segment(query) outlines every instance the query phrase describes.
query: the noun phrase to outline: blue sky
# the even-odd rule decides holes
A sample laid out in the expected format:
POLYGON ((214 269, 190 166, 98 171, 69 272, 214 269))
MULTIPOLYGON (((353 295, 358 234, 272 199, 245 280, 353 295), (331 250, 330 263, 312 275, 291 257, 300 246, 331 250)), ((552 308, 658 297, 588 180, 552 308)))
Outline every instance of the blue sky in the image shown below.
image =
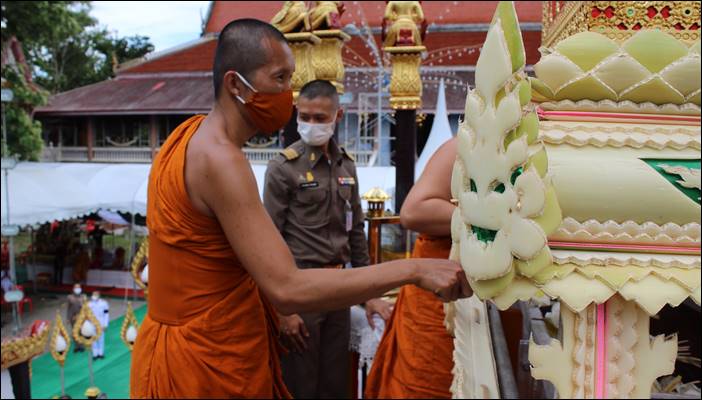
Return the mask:
POLYGON ((97 19, 100 25, 105 26, 120 37, 138 35, 148 36, 155 47, 155 51, 161 51, 196 39, 200 36, 202 23, 206 16, 210 1, 93 1, 91 15, 97 19))

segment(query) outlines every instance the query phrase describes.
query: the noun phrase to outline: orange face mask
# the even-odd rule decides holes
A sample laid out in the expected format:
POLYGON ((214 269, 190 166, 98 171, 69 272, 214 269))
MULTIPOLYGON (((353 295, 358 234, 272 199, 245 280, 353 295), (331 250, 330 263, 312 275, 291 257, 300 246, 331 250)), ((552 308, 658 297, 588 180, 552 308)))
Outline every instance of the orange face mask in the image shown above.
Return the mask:
POLYGON ((248 103, 241 97, 237 95, 237 99, 247 108, 251 120, 260 132, 267 134, 271 134, 277 131, 285 125, 291 119, 293 108, 293 93, 291 89, 282 92, 274 93, 262 93, 255 89, 242 75, 235 71, 235 72, 245 85, 254 92, 253 96, 248 103))

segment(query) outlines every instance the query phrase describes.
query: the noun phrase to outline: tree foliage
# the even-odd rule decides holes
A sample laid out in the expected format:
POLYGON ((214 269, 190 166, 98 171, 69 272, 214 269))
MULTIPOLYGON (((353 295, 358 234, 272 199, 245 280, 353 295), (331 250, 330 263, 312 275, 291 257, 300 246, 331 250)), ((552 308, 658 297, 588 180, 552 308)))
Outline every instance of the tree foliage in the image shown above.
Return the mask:
MULTIPOLYGON (((117 37, 98 24, 97 20, 90 15, 91 5, 89 1, 2 1, 1 6, 2 17, 1 34, 3 44, 13 35, 21 42, 27 63, 32 70, 35 82, 50 93, 54 94, 104 80, 114 76, 114 68, 117 64, 143 56, 154 49, 147 36, 117 37)), ((18 70, 3 68, 2 75, 13 88, 15 101, 7 107, 8 144, 12 152, 20 154, 24 159, 36 159, 41 149, 41 125, 30 117, 32 108, 45 102, 45 93, 24 81, 18 70)))

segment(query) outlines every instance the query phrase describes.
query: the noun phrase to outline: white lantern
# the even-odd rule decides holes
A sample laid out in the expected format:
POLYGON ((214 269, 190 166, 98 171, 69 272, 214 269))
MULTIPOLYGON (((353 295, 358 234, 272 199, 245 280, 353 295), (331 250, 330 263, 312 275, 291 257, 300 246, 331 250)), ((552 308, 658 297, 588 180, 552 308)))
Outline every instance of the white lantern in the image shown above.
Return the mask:
POLYGON ((148 284, 148 264, 146 264, 140 275, 140 278, 144 284, 148 284))
POLYGON ((55 348, 56 352, 61 353, 65 352, 67 348, 67 344, 65 339, 62 335, 57 335, 55 343, 55 348))
POLYGON ((96 336, 97 330, 96 332, 96 328, 93 323, 88 320, 85 320, 81 328, 81 334, 83 337, 90 338, 96 336))
POLYGON ((135 342, 137 335, 137 330, 135 326, 134 325, 130 325, 126 332, 126 338, 128 342, 133 344, 135 342))

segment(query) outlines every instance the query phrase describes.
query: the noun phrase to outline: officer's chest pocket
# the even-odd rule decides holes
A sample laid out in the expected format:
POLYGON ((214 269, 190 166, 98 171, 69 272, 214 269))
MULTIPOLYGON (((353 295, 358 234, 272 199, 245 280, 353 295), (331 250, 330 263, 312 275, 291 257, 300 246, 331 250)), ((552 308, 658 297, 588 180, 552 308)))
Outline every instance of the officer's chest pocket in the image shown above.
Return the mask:
POLYGON ((301 189, 297 192, 293 206, 291 211, 297 221, 300 225, 309 226, 319 225, 327 222, 329 217, 328 212, 328 189, 324 188, 309 188, 305 189, 301 189))
POLYGON ((348 185, 338 186, 338 190, 340 198, 345 202, 346 201, 351 201, 351 198, 353 191, 354 186, 348 185))

